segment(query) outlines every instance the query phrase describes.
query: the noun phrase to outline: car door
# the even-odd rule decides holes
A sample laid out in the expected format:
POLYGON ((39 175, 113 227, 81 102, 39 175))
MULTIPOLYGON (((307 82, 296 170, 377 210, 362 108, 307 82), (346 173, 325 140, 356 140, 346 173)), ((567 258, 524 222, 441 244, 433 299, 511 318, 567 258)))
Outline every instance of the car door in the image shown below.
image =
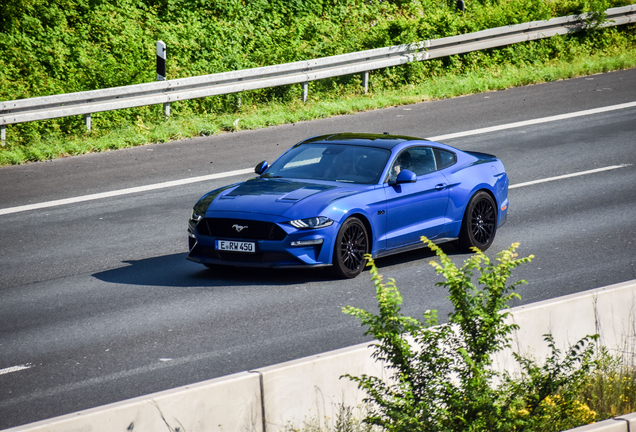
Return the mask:
POLYGON ((448 187, 448 182, 442 173, 438 171, 435 158, 431 147, 418 146, 407 148, 397 156, 390 172, 407 169, 418 175, 416 183, 392 184, 391 173, 385 184, 385 194, 387 202, 387 249, 403 247, 419 242, 422 235, 432 239, 441 233, 444 225, 449 196, 448 187), (398 163, 400 167, 396 170, 398 163))

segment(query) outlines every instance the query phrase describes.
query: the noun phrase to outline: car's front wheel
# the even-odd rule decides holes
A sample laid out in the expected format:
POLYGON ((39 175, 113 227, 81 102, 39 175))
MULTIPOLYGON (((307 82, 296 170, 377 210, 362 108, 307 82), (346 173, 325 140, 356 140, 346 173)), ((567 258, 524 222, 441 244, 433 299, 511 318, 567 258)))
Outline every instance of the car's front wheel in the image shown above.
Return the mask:
POLYGON ((338 232, 334 248, 333 261, 333 268, 336 275, 341 278, 353 278, 362 272, 366 264, 365 254, 369 252, 369 243, 367 231, 364 224, 357 218, 351 217, 344 222, 338 232))
POLYGON ((472 197, 466 209, 461 228, 459 239, 457 244, 462 251, 469 252, 471 247, 476 247, 482 251, 487 250, 492 244, 494 240, 497 228, 497 208, 493 199, 487 192, 480 191, 472 197))

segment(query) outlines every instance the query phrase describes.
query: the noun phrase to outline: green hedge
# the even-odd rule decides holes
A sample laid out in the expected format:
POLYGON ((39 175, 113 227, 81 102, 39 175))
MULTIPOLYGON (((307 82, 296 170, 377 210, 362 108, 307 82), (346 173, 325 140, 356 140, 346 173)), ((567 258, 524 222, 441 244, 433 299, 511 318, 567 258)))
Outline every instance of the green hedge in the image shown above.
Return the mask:
MULTIPOLYGON (((168 46, 167 75, 171 79, 284 63, 466 33, 501 26, 631 4, 634 0, 525 0, 468 0, 464 14, 455 11, 455 0, 159 0, 2 0, 0 19, 0 100, 10 100, 151 82, 155 79, 155 42, 162 39, 168 46)), ((374 74, 372 83, 375 90, 416 83, 433 76, 474 70, 502 62, 521 64, 542 62, 571 53, 601 48, 626 31, 614 29, 546 40, 387 69, 374 74)), ((11 146, 32 144, 46 137, 83 133, 83 118, 77 116, 10 126, 11 146)), ((225 95, 172 104, 173 116, 232 113, 239 108, 238 95, 225 95)), ((161 117, 160 106, 154 106, 102 113, 95 116, 102 131, 125 124, 158 121, 161 117)), ((241 102, 250 106, 298 99, 300 86, 284 86, 241 93, 241 102)), ((351 76, 312 83, 312 99, 360 88, 360 77, 351 76)), ((627 31, 633 39, 633 30, 627 31)))

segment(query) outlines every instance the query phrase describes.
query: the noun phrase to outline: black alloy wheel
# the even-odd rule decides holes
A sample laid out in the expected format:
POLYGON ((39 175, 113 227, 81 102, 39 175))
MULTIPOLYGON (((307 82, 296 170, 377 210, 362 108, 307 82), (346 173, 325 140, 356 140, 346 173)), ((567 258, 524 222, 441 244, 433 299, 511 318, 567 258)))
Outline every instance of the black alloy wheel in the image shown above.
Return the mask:
POLYGON ((337 235, 334 249, 333 264, 333 268, 336 275, 341 278, 353 278, 362 272, 366 264, 365 254, 369 252, 369 244, 367 231, 363 223, 355 217, 351 217, 343 223, 337 235))
POLYGON ((458 246, 462 251, 469 252, 471 247, 475 247, 483 251, 487 250, 492 244, 494 240, 497 228, 497 208, 493 199, 487 192, 480 191, 472 197, 466 209, 462 225, 458 242, 458 246))

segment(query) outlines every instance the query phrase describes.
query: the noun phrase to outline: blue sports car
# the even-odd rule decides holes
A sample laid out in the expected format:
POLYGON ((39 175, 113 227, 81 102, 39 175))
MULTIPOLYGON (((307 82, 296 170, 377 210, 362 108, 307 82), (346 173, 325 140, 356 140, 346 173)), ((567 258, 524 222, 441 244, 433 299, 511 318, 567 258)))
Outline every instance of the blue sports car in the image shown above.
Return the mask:
POLYGON ((340 133, 309 138, 295 145, 270 165, 264 160, 255 167, 257 177, 208 192, 195 204, 189 223, 189 260, 211 267, 218 265, 265 267, 308 267, 331 266, 338 277, 354 278, 364 269, 367 252, 375 258, 423 247, 420 237, 424 235, 436 243, 453 241, 462 251, 474 247, 485 250, 493 243, 497 229, 506 221, 508 205, 507 195, 509 182, 502 162, 493 155, 461 150, 439 143, 413 137, 381 134, 340 133))

